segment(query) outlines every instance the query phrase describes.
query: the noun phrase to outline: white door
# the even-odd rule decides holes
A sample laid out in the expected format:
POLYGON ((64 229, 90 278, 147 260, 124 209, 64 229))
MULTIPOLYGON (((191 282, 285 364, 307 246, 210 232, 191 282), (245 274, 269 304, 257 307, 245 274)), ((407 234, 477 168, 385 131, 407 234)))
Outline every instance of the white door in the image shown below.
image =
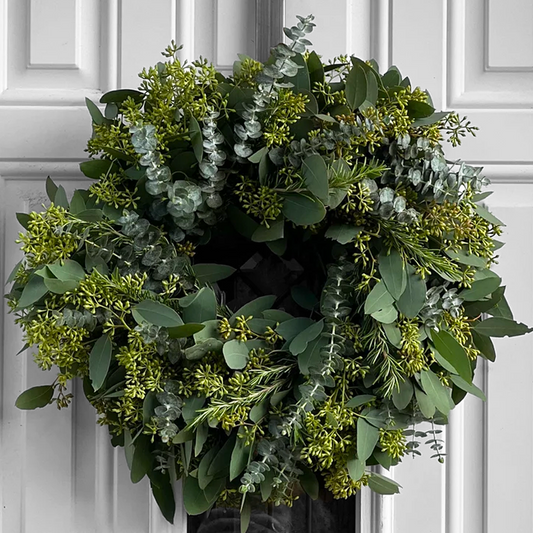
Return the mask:
MULTIPOLYGON (((527 0, 213 0, 0 0, 0 278, 4 279, 18 259, 16 212, 37 209, 45 201, 44 180, 48 174, 72 190, 83 180, 77 168, 91 129, 83 98, 98 100, 102 92, 122 86, 136 87, 136 73, 145 65, 154 64, 171 38, 184 45, 183 58, 206 57, 228 72, 238 51, 263 57, 270 43, 280 35, 280 24, 292 25, 296 14, 315 13, 317 28, 311 39, 325 59, 344 52, 377 59, 383 71, 393 63, 416 84, 430 90, 436 106, 468 115, 481 131, 448 156, 484 166, 496 192, 487 202, 507 224, 499 271, 509 286, 507 293, 516 318, 533 325, 533 282, 530 273, 533 256, 533 46, 533 3, 527 0)), ((520 338, 501 342, 497 365, 479 369, 479 383, 488 391, 488 403, 468 399, 454 414, 446 438, 447 455, 445 467, 426 457, 406 461, 391 474, 404 486, 402 495, 380 499, 363 492, 361 512, 362 533, 498 533, 504 529, 516 533, 533 531, 533 431, 531 427, 533 391, 533 338, 520 338)), ((95 425, 95 413, 80 393, 69 410, 20 413, 13 405, 18 393, 46 380, 26 352, 16 356, 22 345, 19 332, 4 307, 0 325, 2 373, 0 533, 51 533, 59 530, 86 533, 185 533, 184 515, 177 514, 174 526, 167 525, 152 501, 146 484, 131 485, 121 450, 112 450, 106 430, 95 425)))

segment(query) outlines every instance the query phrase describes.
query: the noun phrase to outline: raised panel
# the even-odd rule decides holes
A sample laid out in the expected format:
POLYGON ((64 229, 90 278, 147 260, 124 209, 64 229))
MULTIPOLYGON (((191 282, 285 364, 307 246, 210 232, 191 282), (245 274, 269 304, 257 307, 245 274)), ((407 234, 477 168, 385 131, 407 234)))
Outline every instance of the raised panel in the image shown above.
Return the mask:
POLYGON ((222 70, 231 70, 234 61, 238 58, 238 54, 245 54, 255 57, 255 22, 256 8, 255 3, 248 0, 215 0, 216 18, 216 24, 215 28, 216 36, 215 54, 214 61, 217 67, 222 70), (239 31, 235 31, 238 27, 239 31))
POLYGON ((85 106, 73 106, 55 107, 49 106, 20 108, 15 106, 0 106, 0 122, 5 126, 0 129, 0 161, 5 160, 15 161, 27 159, 41 161, 79 161, 87 158, 85 151, 86 144, 91 135, 91 119, 85 106))
POLYGON ((20 104, 25 105, 70 101, 83 104, 83 91, 99 91, 107 83, 105 64, 113 54, 108 50, 101 49, 102 42, 107 41, 104 35, 108 28, 100 22, 106 20, 107 10, 113 6, 113 1, 107 4, 94 0, 55 0, 49 3, 42 0, 23 1, 15 0, 1 0, 0 22, 6 31, 7 44, 0 64, 3 71, 3 91, 0 95, 0 105, 20 104))
POLYGON ((80 14, 80 0, 30 0, 29 53, 29 68, 78 69, 79 43, 79 26, 78 18, 80 14))
POLYGON ((463 139, 460 146, 455 148, 445 142, 446 155, 454 160, 459 159, 474 161, 483 166, 490 164, 533 163, 533 152, 531 148, 531 139, 533 139, 533 112, 529 110, 513 110, 466 109, 451 107, 451 111, 456 109, 460 116, 466 116, 479 130, 475 132, 476 136, 468 135, 463 139))
MULTIPOLYGON (((436 458, 431 458, 433 452, 428 445, 422 444, 419 449, 423 456, 415 457, 405 457, 400 464, 392 469, 392 476, 402 487, 400 494, 383 498, 388 500, 389 512, 383 516, 384 524, 383 533, 406 533, 410 531, 418 531, 426 533, 446 533, 445 527, 446 475, 446 467, 438 462, 436 458), (414 511, 416 507, 416 527, 414 519, 414 511)), ((431 429, 431 424, 424 424, 416 427, 423 432, 431 429)), ((436 425, 435 429, 445 429, 436 425)), ((428 439, 419 439, 423 443, 428 439)), ((386 471, 384 475, 390 475, 386 471)))
POLYGON ((410 0, 408 10, 403 2, 397 3, 391 2, 391 13, 389 18, 390 30, 391 63, 397 66, 403 75, 409 77, 414 87, 418 86, 430 92, 435 107, 440 109, 443 105, 443 72, 442 68, 445 50, 442 45, 445 33, 445 0, 440 0, 429 2, 422 0, 410 0), (416 14, 416 32, 410 29, 416 14))
MULTIPOLYGON (((0 509, 0 531, 18 533, 55 532, 59 522, 64 529, 78 533, 185 533, 183 506, 178 502, 174 526, 168 524, 162 516, 150 493, 147 479, 136 485, 132 485, 122 448, 113 449, 107 428, 97 425, 95 409, 85 399, 80 382, 74 381, 72 389, 74 398, 69 408, 58 411, 53 405, 36 411, 20 411, 13 405, 19 393, 29 387, 51 383, 55 378, 55 370, 44 372, 37 367, 29 350, 16 355, 23 345, 21 331, 7 311, 7 305, 2 301, 0 312, 1 329, 0 358, 2 362, 2 438, 0 454, 0 478, 3 491, 0 509)), ((38 211, 48 202, 45 192, 45 179, 48 174, 58 183, 64 185, 69 195, 76 188, 86 186, 87 180, 76 179, 78 163, 40 163, 0 163, 0 251, 0 278, 4 279, 22 255, 15 240, 21 228, 15 216, 16 212, 38 211)), ((182 501, 178 484, 175 489, 177 501, 182 501)))
MULTIPOLYGON (((513 43, 512 31, 508 28, 503 37, 490 37, 489 26, 486 22, 485 0, 456 0, 448 3, 447 21, 448 73, 448 107, 453 108, 471 108, 502 109, 523 108, 530 109, 533 104, 533 70, 509 69, 488 69, 486 57, 487 41, 493 39, 501 49, 501 54, 517 54, 511 51, 513 43), (504 48, 500 46, 505 41, 504 48)), ((523 52, 530 57, 530 51, 523 52)), ((509 10, 509 1, 505 4, 509 10)), ((520 12, 520 17, 525 14, 520 12)))
MULTIPOLYGON (((487 467, 486 480, 487 502, 486 533, 497 533, 504 530, 513 531, 533 531, 533 489, 531 483, 533 475, 533 458, 531 451, 533 432, 530 422, 533 415, 533 394, 531 385, 533 381, 533 335, 523 337, 496 339, 495 344, 498 355, 496 364, 489 367, 487 382, 488 387, 487 420, 487 467)), ((495 268, 507 285, 506 296, 517 320, 533 325, 533 281, 531 275, 531 265, 533 261, 533 243, 530 236, 533 232, 533 169, 530 169, 530 182, 510 186, 504 183, 493 185, 494 195, 488 198, 487 202, 495 214, 506 222, 503 239, 507 244, 500 251, 499 263, 495 268)))
POLYGON ((368 30, 371 16, 371 2, 367 0, 347 0, 333 4, 318 0, 286 0, 284 12, 284 26, 294 26, 298 21, 296 15, 306 16, 312 13, 315 17, 316 27, 308 38, 313 44, 312 48, 321 56, 324 62, 340 55, 348 54, 354 54, 364 59, 370 58, 371 52, 371 36, 368 30))
POLYGON ((488 0, 485 5, 486 37, 488 43, 487 58, 487 69, 494 71, 508 71, 533 70, 533 32, 531 28, 533 17, 533 3, 529 0, 488 0))
MULTIPOLYGON (((5 490, 3 495, 2 520, 3 530, 24 533, 31 533, 38 530, 53 531, 60 516, 68 528, 72 523, 75 502, 72 498, 77 480, 76 459, 77 425, 88 422, 77 417, 79 412, 75 409, 58 411, 52 407, 37 411, 20 411, 13 405, 19 393, 29 387, 53 383, 56 372, 44 373, 34 364, 31 351, 27 350, 16 356, 23 344, 20 328, 14 324, 12 316, 6 314, 5 302, 2 306, 4 330, 0 356, 3 363, 2 403, 3 407, 3 447, 0 455, 2 483, 5 490)), ((38 185, 31 179, 11 180, 3 178, 2 183, 2 210, 4 217, 2 240, 3 257, 2 274, 9 273, 21 256, 19 245, 14 242, 20 229, 15 216, 15 212, 38 209, 44 198, 40 187, 45 181, 39 181, 38 185)), ((94 425, 94 413, 90 421, 94 425)))
POLYGON ((161 53, 170 43, 173 39, 182 44, 176 33, 177 14, 176 9, 176 0, 158 0, 149 7, 145 0, 128 0, 120 3, 120 62, 121 68, 118 86, 136 88, 139 84, 138 74, 145 67, 147 68, 163 60, 161 53))
POLYGON ((194 58, 201 56, 214 63, 215 67, 225 75, 232 74, 233 62, 238 59, 238 53, 256 57, 255 29, 256 3, 252 1, 214 0, 201 0, 195 2, 194 11, 194 58))

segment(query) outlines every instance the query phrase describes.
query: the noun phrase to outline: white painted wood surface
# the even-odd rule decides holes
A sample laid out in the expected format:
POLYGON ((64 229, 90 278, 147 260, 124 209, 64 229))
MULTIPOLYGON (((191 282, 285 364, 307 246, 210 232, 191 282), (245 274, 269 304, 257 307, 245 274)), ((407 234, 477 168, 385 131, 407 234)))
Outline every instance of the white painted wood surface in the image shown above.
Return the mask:
MULTIPOLYGON (((185 45, 180 56, 189 59, 202 55, 227 72, 238 51, 254 55, 263 38, 257 35, 256 21, 264 15, 264 0, 25 0, 0 0, 0 276, 3 280, 20 256, 14 240, 19 229, 13 213, 37 208, 44 200, 44 180, 48 174, 72 190, 82 179, 77 167, 91 129, 83 98, 97 100, 102 92, 122 86, 137 86, 137 71, 159 60, 161 51, 172 38, 185 45)), ((494 185, 489 204, 507 223, 498 271, 509 285, 508 295, 517 319, 533 324, 533 282, 530 274, 533 255, 533 34, 531 27, 533 4, 528 0, 272 0, 271 9, 281 6, 283 19, 291 26, 295 14, 316 14, 317 29, 310 39, 325 58, 344 52, 377 59, 383 69, 394 63, 416 84, 429 89, 438 108, 459 110, 481 128, 476 139, 469 139, 449 156, 484 166, 494 185)), ((122 454, 112 449, 105 429, 96 426, 94 412, 80 393, 71 409, 60 412, 52 408, 24 414, 13 407, 16 396, 28 386, 47 382, 47 376, 36 368, 29 353, 16 354, 21 346, 19 331, 4 306, 0 325, 1 387, 0 533, 51 533, 60 529, 77 533, 185 533, 184 516, 178 513, 174 527, 166 524, 153 504, 145 483, 134 486, 130 484, 122 454)), ((447 458, 445 467, 426 457, 406 462, 392 473, 405 488, 400 496, 379 498, 363 493, 361 533, 524 533, 533 531, 533 439, 531 425, 533 398, 533 338, 523 338, 501 341, 497 364, 479 370, 478 381, 488 392, 488 403, 469 398, 453 415, 447 434, 447 458)))

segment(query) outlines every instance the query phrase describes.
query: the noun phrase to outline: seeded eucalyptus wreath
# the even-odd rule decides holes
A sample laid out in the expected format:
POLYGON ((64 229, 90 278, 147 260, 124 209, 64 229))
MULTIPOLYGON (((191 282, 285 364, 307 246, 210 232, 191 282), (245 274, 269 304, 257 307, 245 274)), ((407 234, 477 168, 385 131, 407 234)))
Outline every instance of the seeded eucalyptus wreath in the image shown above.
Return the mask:
MULTIPOLYGON (((529 332, 528 327, 514 321, 498 276, 493 271, 502 223, 480 203, 488 196, 480 169, 445 159, 442 140, 456 144, 475 127, 453 113, 435 112, 429 93, 413 86, 394 66, 381 75, 376 63, 342 55, 326 65, 308 48, 313 16, 285 31, 289 43, 276 46, 266 64, 241 55, 230 78, 222 76, 206 60, 180 63, 174 43, 164 53, 166 60, 142 72, 139 90, 114 90, 101 97, 106 112, 87 100, 94 127, 81 171, 95 182, 68 199, 62 186, 46 181, 51 205, 42 212, 17 215, 26 232, 20 235, 24 256, 11 275, 8 302, 25 334, 26 348, 35 346, 35 361, 43 370, 58 369, 54 383, 22 392, 16 403, 22 409, 69 404, 68 381, 81 377, 85 394, 109 429, 113 446, 123 446, 134 483, 148 475, 153 493, 165 517, 172 522, 174 512, 173 481, 182 478, 185 506, 189 514, 200 514, 215 505, 240 505, 245 530, 253 501, 290 505, 302 489, 316 499, 320 487, 344 499, 365 485, 382 494, 397 493, 398 484, 366 467, 396 465, 406 453, 418 455, 419 438, 428 439, 437 459, 442 460, 439 426, 467 393, 484 396, 471 380, 479 357, 494 361, 492 338, 529 332), (300 265, 303 273, 288 297, 265 293, 233 310, 227 300, 243 251, 300 265), (431 421, 432 430, 414 432, 415 423, 431 421)), ((274 293, 278 281, 272 271, 270 284, 274 293)))

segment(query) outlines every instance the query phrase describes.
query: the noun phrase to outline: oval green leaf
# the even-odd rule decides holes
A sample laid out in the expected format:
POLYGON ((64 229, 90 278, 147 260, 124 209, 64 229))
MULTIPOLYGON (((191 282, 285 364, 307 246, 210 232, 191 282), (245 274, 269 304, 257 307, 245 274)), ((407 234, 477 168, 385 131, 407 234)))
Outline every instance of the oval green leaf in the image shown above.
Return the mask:
MULTIPOLYGON (((143 322, 147 322, 154 325, 165 327, 175 327, 183 324, 183 321, 176 311, 162 303, 152 300, 144 300, 135 306, 132 311, 134 319, 140 324, 143 322)), ((190 322, 202 322, 202 320, 190 320, 190 322)))
POLYGON ((431 333, 431 338, 436 349, 442 357, 448 361, 457 371, 460 376, 468 382, 471 383, 472 379, 472 370, 470 362, 464 349, 454 337, 447 331, 442 330, 437 332, 433 331, 431 333))
POLYGON ((237 270, 229 265, 210 264, 206 263, 207 264, 196 264, 192 266, 192 268, 198 280, 202 283, 214 283, 229 277, 237 270))
POLYGON ((325 216, 326 212, 323 203, 317 199, 300 193, 288 193, 283 195, 283 206, 282 211, 286 218, 298 225, 303 226, 307 226, 315 224, 321 221, 325 216))
POLYGON ((30 388, 19 395, 15 403, 16 407, 22 410, 31 410, 44 407, 50 403, 52 399, 54 391, 54 387, 50 385, 45 386, 38 386, 30 388))
POLYGON ((94 391, 98 391, 102 387, 108 372, 111 360, 112 352, 112 343, 111 338, 107 335, 103 335, 95 343, 90 353, 89 364, 89 374, 94 391))
POLYGON ((405 289, 400 297, 397 301, 398 310, 407 318, 415 318, 418 314, 424 305, 426 297, 426 284, 420 275, 416 274, 413 267, 407 264, 407 276, 405 289))
POLYGON ((366 461, 371 455, 379 439, 379 429, 367 422, 364 418, 360 417, 357 423, 357 455, 360 461, 366 461))
POLYGON ((387 289, 384 283, 380 280, 373 288, 367 297, 365 301, 364 310, 365 314, 371 314, 381 310, 392 306, 394 299, 387 289))
POLYGON ((400 255, 396 250, 392 249, 389 254, 381 253, 378 258, 379 264, 378 263, 380 273, 387 289, 394 299, 398 300, 406 289, 407 283, 407 275, 404 263, 400 255))
POLYGON ((249 350, 245 343, 234 339, 225 343, 223 347, 223 353, 227 366, 234 370, 242 370, 247 364, 248 360, 249 350))
POLYGON ((329 189, 328 170, 325 162, 322 156, 316 154, 308 157, 302 161, 302 172, 306 186, 312 193, 323 201, 327 201, 329 196, 329 189))

